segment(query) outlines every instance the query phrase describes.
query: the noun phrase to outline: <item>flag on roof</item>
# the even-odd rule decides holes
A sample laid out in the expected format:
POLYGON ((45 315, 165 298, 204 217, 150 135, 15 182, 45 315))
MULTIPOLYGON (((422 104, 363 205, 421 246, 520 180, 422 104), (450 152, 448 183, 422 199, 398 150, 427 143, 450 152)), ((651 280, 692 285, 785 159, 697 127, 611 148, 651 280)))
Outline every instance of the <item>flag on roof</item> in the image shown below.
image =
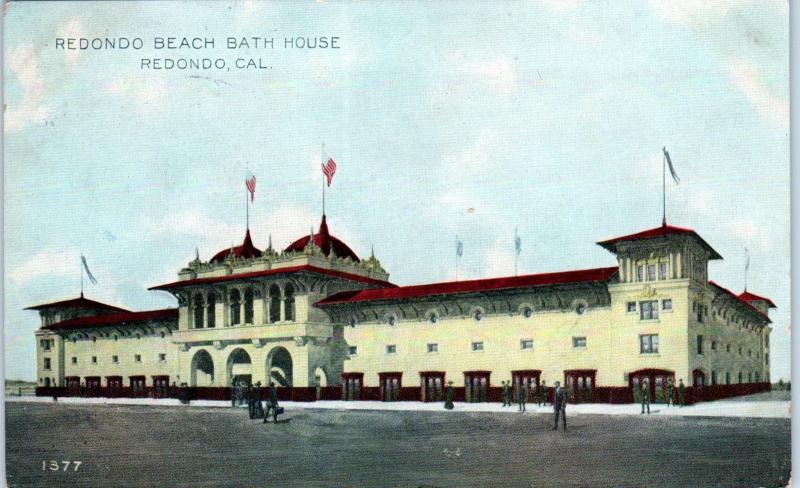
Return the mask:
POLYGON ((327 186, 330 187, 335 173, 337 168, 336 164, 332 157, 328 157, 326 162, 323 164, 321 166, 322 171, 326 178, 327 186))
POLYGON ((680 179, 677 174, 675 170, 669 154, 665 147, 663 147, 664 156, 665 156, 672 177, 676 184, 680 184, 680 179))
POLYGON ((82 264, 87 276, 92 283, 93 284, 97 284, 97 281, 89 269, 88 266, 85 256, 81 255, 81 260, 82 264))
POLYGON ((250 197, 251 203, 254 199, 254 195, 256 187, 256 177, 252 172, 248 171, 245 182, 247 190, 250 194, 251 199, 250 197))

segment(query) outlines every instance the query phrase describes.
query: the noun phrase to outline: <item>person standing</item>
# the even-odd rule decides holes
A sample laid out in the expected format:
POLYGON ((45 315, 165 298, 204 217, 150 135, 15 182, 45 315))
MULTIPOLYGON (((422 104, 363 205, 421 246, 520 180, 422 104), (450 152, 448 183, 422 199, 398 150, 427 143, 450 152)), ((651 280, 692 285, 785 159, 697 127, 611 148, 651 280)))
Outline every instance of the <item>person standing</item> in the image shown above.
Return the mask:
POLYGON ((554 394, 553 403, 555 419, 555 424, 552 430, 557 430, 558 426, 559 416, 561 416, 563 425, 563 430, 566 431, 566 403, 567 401, 565 389, 561 386, 559 381, 556 381, 554 387, 554 394))
POLYGON ((641 414, 645 414, 645 405, 647 409, 647 414, 650 414, 650 398, 648 381, 646 380, 642 382, 641 389, 641 414))
POLYGON ((541 380, 541 384, 539 388, 540 389, 539 404, 542 406, 546 406, 547 395, 547 391, 546 382, 541 380))
POLYGON ((231 397, 231 405, 232 407, 236 407, 237 394, 237 385, 235 381, 231 381, 231 389, 230 393, 231 397))
POLYGON ((255 387, 251 384, 247 386, 246 397, 248 406, 249 416, 250 420, 255 418, 255 387))
POLYGON ((681 407, 685 406, 685 387, 682 377, 679 381, 678 390, 678 394, 679 406, 681 407))
POLYGON ((501 381, 502 387, 502 389, 503 407, 510 406, 511 404, 509 394, 509 388, 505 381, 501 381))
POLYGON ((666 403, 668 408, 670 405, 674 406, 674 386, 672 378, 668 379, 666 394, 667 393, 666 403))
POLYGON ((527 385, 523 381, 518 388, 518 404, 520 412, 526 412, 526 403, 528 391, 527 385))
POLYGON ((171 397, 177 399, 178 397, 178 390, 177 383, 174 381, 173 380, 170 393, 171 397))
POLYGON ((270 382, 268 387, 266 403, 266 407, 264 411, 263 423, 268 423, 269 415, 271 411, 273 415, 273 420, 275 424, 277 424, 278 406, 277 396, 275 391, 274 382, 270 382))
POLYGON ((453 380, 448 381, 448 385, 446 389, 445 395, 445 399, 444 408, 451 411, 454 407, 454 397, 453 380))
POLYGON ((263 410, 261 402, 261 390, 262 390, 260 381, 258 381, 255 388, 254 395, 254 414, 253 418, 257 419, 263 417, 263 410))

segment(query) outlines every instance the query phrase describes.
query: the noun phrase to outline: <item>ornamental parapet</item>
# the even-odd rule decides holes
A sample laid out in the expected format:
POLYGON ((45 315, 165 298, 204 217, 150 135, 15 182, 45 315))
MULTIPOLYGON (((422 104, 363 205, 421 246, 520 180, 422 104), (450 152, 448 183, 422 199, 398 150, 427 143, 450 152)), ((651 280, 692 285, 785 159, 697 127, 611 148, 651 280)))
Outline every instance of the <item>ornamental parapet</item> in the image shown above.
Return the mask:
POLYGON ((315 343, 322 341, 333 336, 333 328, 332 324, 310 323, 288 323, 276 325, 248 325, 242 326, 181 330, 173 333, 172 340, 177 344, 208 343, 224 343, 228 341, 243 341, 255 344, 265 341, 282 339, 295 341, 297 337, 317 337, 315 343))

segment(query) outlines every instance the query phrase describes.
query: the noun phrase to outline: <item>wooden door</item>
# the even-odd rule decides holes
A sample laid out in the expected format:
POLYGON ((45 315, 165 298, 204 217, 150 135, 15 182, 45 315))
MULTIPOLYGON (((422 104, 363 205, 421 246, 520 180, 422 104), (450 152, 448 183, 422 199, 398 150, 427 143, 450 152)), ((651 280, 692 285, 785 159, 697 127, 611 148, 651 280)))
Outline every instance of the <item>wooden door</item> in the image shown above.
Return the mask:
POLYGON ((487 393, 490 386, 490 372, 486 371, 464 372, 465 394, 467 402, 485 402, 487 398, 487 393))
POLYGON ((382 401, 399 401, 399 392, 401 385, 401 377, 402 373, 379 373, 380 389, 380 397, 382 401))
POLYGON ((86 395, 89 397, 96 397, 100 395, 100 388, 101 384, 100 377, 86 377, 85 381, 86 383, 86 395))
POLYGON ((443 401, 444 397, 444 372, 424 372, 420 374, 421 381, 420 388, 421 388, 420 397, 423 402, 443 401))
POLYGON ((130 393, 132 397, 139 397, 144 396, 145 392, 145 376, 130 376, 130 387, 131 391, 130 393))
POLYGON ((540 383, 541 370, 521 370, 517 371, 512 371, 513 399, 515 402, 518 401, 520 388, 525 387, 527 392, 526 401, 532 401, 540 383))
POLYGON ((570 371, 565 371, 565 387, 567 391, 567 397, 569 402, 576 403, 591 402, 593 399, 593 391, 595 387, 595 378, 596 370, 572 370, 570 371))

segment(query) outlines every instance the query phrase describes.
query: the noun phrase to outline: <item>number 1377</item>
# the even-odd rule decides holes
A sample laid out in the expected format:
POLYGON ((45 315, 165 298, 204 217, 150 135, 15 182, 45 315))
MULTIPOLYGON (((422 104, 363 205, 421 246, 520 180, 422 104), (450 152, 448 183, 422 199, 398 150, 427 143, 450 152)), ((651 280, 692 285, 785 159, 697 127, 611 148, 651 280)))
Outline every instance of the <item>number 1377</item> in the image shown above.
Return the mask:
POLYGON ((53 471, 61 471, 66 472, 71 471, 76 472, 79 468, 83 461, 66 461, 46 460, 42 460, 42 470, 44 471, 48 470, 53 471))

